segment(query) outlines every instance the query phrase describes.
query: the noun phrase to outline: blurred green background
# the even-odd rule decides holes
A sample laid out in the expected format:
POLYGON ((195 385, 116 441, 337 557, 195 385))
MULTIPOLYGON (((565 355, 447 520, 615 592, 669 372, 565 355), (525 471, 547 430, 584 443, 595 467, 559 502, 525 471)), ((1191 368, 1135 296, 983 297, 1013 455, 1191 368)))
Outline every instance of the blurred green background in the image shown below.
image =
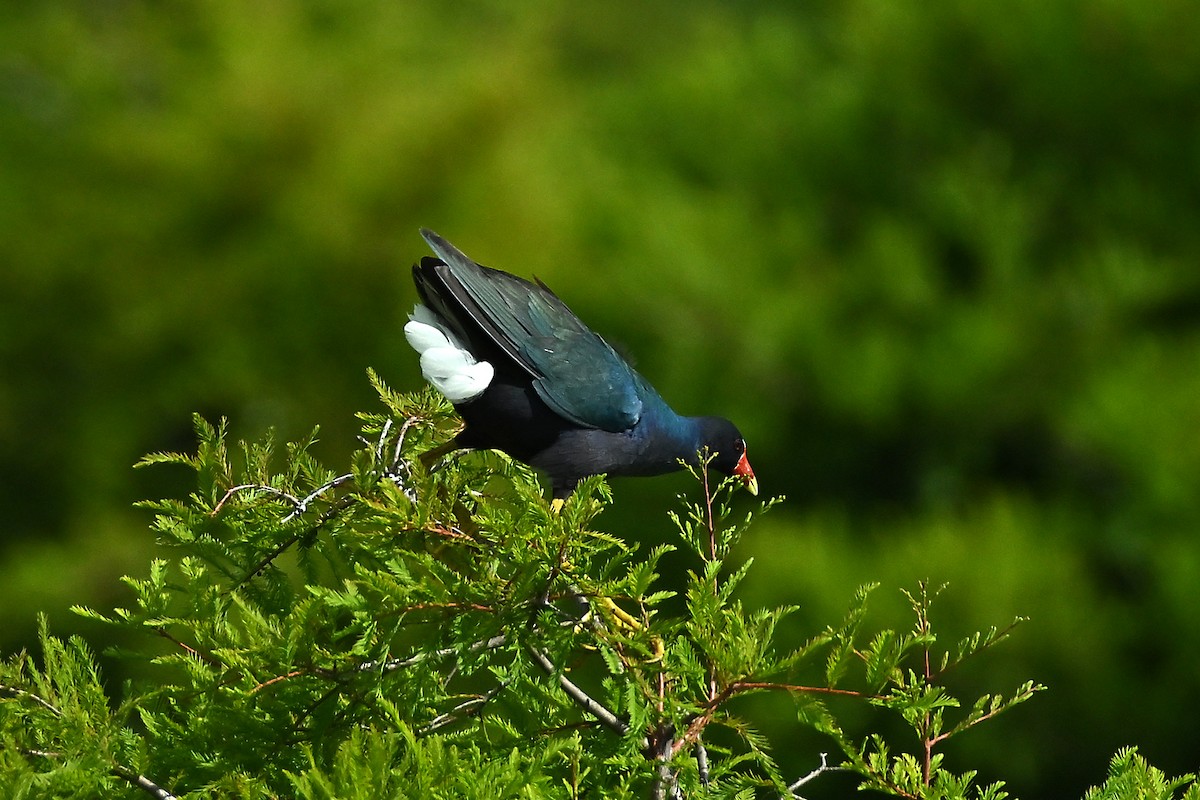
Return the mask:
MULTIPOLYGON (((0 652, 27 644, 42 609, 56 631, 87 630, 66 608, 126 601, 116 577, 144 573, 154 543, 134 500, 188 492, 187 475, 129 467, 144 451, 192 448, 189 413, 230 416, 236 436, 257 438, 271 425, 290 438, 322 425, 318 455, 337 466, 355 445, 355 411, 376 408, 364 371, 373 365, 399 390, 421 385, 400 329, 414 297, 407 267, 426 251, 416 228, 431 226, 481 262, 540 277, 635 361, 679 411, 727 414, 742 426, 764 492, 789 496, 743 547, 760 562, 745 596, 750 603, 799 603, 795 635, 836 620, 858 584, 881 580, 875 624, 908 625, 898 587, 950 582, 933 615, 947 636, 1031 616, 1012 641, 972 664, 964 686, 1003 692, 1032 677, 1052 689, 948 749, 952 769, 974 768, 1025 798, 1079 797, 1120 745, 1139 744, 1150 761, 1175 774, 1200 762, 1194 721, 1200 686, 1200 13, 1183 0, 691 2, 204 2, 131 2, 14 4, 0 25, 0 652)), ((618 482, 606 526, 628 535, 661 535, 680 477, 618 482)), ((781 741, 798 776, 830 745, 801 737, 781 741)), ((845 797, 850 785, 823 778, 806 796, 845 797)), ((789 708, 756 711, 788 732, 789 708)))

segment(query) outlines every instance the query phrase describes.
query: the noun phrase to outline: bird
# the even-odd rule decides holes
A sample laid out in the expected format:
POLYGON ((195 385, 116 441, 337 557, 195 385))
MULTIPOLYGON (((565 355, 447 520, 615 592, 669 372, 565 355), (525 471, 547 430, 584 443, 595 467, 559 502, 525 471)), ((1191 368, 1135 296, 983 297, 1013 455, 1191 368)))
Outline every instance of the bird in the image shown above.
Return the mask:
POLYGON ((496 449, 548 475, 554 502, 560 506, 581 480, 592 475, 643 476, 662 474, 697 464, 706 448, 714 471, 737 477, 751 494, 757 494, 757 480, 747 458, 745 440, 733 422, 718 416, 689 417, 677 414, 658 393, 606 340, 586 326, 547 285, 478 264, 437 233, 424 228, 419 231, 437 257, 424 256, 412 268, 419 300, 403 329, 408 343, 419 354, 422 376, 453 405, 465 425, 445 449, 496 449))

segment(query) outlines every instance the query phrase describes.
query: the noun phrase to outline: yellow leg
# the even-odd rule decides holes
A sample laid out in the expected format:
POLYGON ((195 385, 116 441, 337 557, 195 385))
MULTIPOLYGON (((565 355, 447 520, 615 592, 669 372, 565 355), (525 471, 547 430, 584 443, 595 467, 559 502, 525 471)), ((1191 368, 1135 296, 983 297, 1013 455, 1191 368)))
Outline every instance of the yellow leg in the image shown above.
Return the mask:
MULTIPOLYGON (((622 626, 634 631, 644 630, 644 625, 636 618, 617 605, 615 601, 608 597, 595 598, 606 610, 618 627, 622 626)), ((662 639, 657 636, 652 636, 651 645, 654 656, 648 661, 653 662, 660 660, 664 653, 664 645, 662 639)), ((566 501, 562 498, 553 498, 550 505, 552 513, 556 515, 560 515, 566 501)))
POLYGON ((640 621, 625 611, 619 606, 609 597, 600 597, 598 599, 608 610, 618 623, 624 624, 628 628, 632 630, 641 630, 643 626, 640 621))
MULTIPOLYGON (((610 597, 599 597, 599 601, 609 612, 618 626, 622 625, 633 631, 643 630, 644 626, 641 621, 631 615, 619 606, 610 597)), ((660 661, 663 656, 665 648, 661 637, 651 636, 651 645, 653 656, 647 663, 660 661)))

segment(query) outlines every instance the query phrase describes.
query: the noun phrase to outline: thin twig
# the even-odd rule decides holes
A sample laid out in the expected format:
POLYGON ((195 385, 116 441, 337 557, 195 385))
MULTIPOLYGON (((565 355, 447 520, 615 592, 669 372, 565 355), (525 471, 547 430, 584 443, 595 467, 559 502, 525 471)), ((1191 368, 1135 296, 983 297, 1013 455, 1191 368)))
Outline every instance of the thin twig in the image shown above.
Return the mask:
MULTIPOLYGON (((391 672, 401 670, 421 663, 428 660, 445 658, 463 652, 461 648, 453 647, 446 647, 434 651, 418 652, 413 655, 403 659, 396 659, 383 662, 371 661, 361 663, 354 669, 359 672, 372 672, 378 670, 385 672, 391 672)), ((465 653, 472 654, 482 651, 497 649, 507 644, 509 640, 507 634, 499 634, 487 639, 474 642, 465 649, 465 653)), ((578 620, 566 620, 559 624, 564 628, 578 625, 578 620)))
POLYGON ((321 494, 353 479, 353 473, 347 473, 336 477, 314 490, 308 495, 297 503, 295 509, 280 521, 284 524, 289 522, 293 519, 307 512, 309 503, 318 498, 321 494))
POLYGON ((748 682, 742 681, 731 684, 731 688, 736 692, 760 689, 769 690, 781 690, 796 693, 836 695, 870 699, 879 699, 883 696, 851 690, 826 687, 791 684, 774 682, 748 682))
MULTIPOLYGON (((928 616, 929 602, 926 581, 921 581, 919 585, 921 602, 914 605, 918 621, 918 635, 925 639, 925 644, 923 650, 924 674, 926 685, 931 684, 933 680, 933 674, 931 666, 929 640, 930 624, 928 616)), ((922 767, 923 784, 927 786, 931 783, 933 752, 936 741, 927 735, 932 725, 932 716, 931 712, 926 712, 923 719, 922 730, 924 741, 922 767)))
POLYGON ((402 427, 397 437, 391 464, 391 470, 394 475, 400 464, 403 445, 408 432, 413 425, 419 421, 419 417, 408 417, 402 427))
POLYGON ((339 513, 349 507, 351 503, 350 498, 344 498, 341 502, 331 507, 321 515, 313 525, 288 537, 257 563, 242 579, 235 588, 239 588, 257 576, 281 554, 297 542, 308 537, 313 536, 330 520, 339 513))
POLYGON ((454 723, 468 716, 473 716, 481 713, 483 706, 503 690, 508 684, 504 682, 482 695, 471 698, 452 709, 440 715, 415 732, 418 737, 430 734, 441 728, 454 723))
MULTIPOLYGON (((536 663, 549 675, 557 678, 561 688, 572 700, 604 725, 618 734, 624 736, 629 730, 629 725, 615 714, 585 692, 557 669, 549 657, 531 645, 527 650, 536 663)), ((644 750, 649 743, 644 740, 642 746, 644 750)))
POLYGON ((377 464, 382 463, 383 446, 394 422, 389 416, 385 422, 376 445, 375 456, 375 461, 377 464))
POLYGON ((285 491, 263 484, 253 483, 249 484, 241 484, 230 488, 210 512, 210 516, 216 516, 233 496, 241 491, 254 490, 266 493, 287 501, 295 506, 302 502, 299 498, 285 491))
POLYGON ((702 462, 701 474, 702 488, 705 500, 706 525, 709 536, 709 552, 710 560, 715 561, 717 557, 716 534, 716 527, 713 509, 713 497, 710 491, 708 467, 708 461, 702 462))
POLYGON ((334 697, 341 691, 346 688, 344 684, 340 683, 335 683, 332 687, 305 708, 295 719, 292 727, 294 731, 299 731, 301 726, 308 718, 314 714, 319 707, 334 697))
MULTIPOLYGON (((414 492, 404 485, 404 479, 410 472, 408 465, 403 462, 402 458, 404 442, 411 427, 422 420, 418 417, 411 416, 406 419, 397 435, 391 459, 387 467, 383 467, 384 459, 384 451, 388 436, 394 424, 393 420, 389 418, 385 421, 375 448, 375 463, 378 467, 380 477, 397 485, 410 500, 416 501, 416 496, 414 492)), ((367 440, 359 438, 365 444, 367 440)))
MULTIPOLYGON (((392 672, 416 665, 431 659, 439 659, 454 655, 460 652, 460 648, 449 647, 433 651, 419 652, 407 658, 387 661, 382 663, 374 661, 365 662, 357 666, 356 670, 360 672, 371 672, 379 669, 385 672, 392 672)), ((501 634, 485 640, 477 641, 466 648, 466 653, 474 653, 486 650, 496 649, 505 645, 508 641, 508 636, 501 634)))
POLYGON ((129 782, 158 800, 177 800, 176 795, 158 785, 146 776, 119 768, 113 768, 112 774, 129 782))
POLYGON ((994 717, 1007 710, 1010 706, 1004 705, 985 713, 979 717, 951 730, 934 737, 928 741, 931 751, 933 746, 938 744, 954 735, 958 734, 994 717))
POLYGON ((842 767, 832 767, 828 766, 826 753, 820 753, 820 765, 787 787, 788 789, 788 795, 791 800, 804 800, 800 796, 795 794, 797 790, 826 772, 831 772, 842 771, 842 767))
POLYGON ((248 694, 253 695, 268 687, 292 678, 301 676, 306 674, 310 674, 308 670, 294 670, 288 673, 274 677, 253 687, 248 694))
MULTIPOLYGON (((243 484, 231 487, 213 509, 211 516, 216 516, 232 496, 241 491, 256 490, 270 494, 291 504, 292 510, 280 521, 284 525, 307 512, 311 503, 325 493, 353 479, 353 473, 347 473, 336 477, 315 489, 302 499, 285 491, 263 484, 243 484)), ((238 585, 242 585, 256 576, 282 553, 297 542, 317 531, 337 513, 349 506, 349 502, 344 501, 327 510, 310 529, 288 537, 255 565, 238 585)), ((399 468, 403 443, 408 431, 418 419, 410 416, 402 426, 398 436, 392 463, 388 468, 381 469, 380 474, 383 478, 391 480, 403 489, 399 468)), ((376 447, 376 462, 381 463, 384 445, 393 423, 389 418, 385 423, 376 447)))
POLYGON ((224 668, 225 665, 218 659, 208 654, 202 652, 190 646, 173 636, 164 627, 160 627, 155 630, 159 635, 179 647, 198 660, 215 668, 224 668))
POLYGON ((29 699, 40 705, 49 711, 56 717, 62 718, 62 711, 40 696, 36 694, 12 685, 0 684, 0 691, 7 692, 15 696, 29 699))
POLYGON ((308 531, 296 533, 288 537, 265 556, 245 575, 235 588, 239 588, 254 578, 286 550, 317 528, 319 524, 308 531))
POLYGON ((690 721, 682 737, 677 738, 673 743, 674 754, 698 741, 704 729, 711 721, 719 707, 736 692, 736 684, 731 684, 709 700, 703 713, 699 714, 690 721))
POLYGON ((49 759, 63 758, 63 753, 59 752, 25 748, 19 748, 19 752, 26 755, 49 759))

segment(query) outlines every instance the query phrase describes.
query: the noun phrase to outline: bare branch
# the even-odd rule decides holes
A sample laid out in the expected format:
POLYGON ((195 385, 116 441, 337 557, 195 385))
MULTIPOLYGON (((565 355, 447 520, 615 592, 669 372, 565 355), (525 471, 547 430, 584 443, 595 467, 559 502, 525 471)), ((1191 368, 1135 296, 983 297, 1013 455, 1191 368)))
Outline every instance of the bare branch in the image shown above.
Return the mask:
POLYGON ((414 424, 421 420, 417 417, 409 417, 402 426, 397 438, 391 463, 391 471, 394 475, 400 464, 403 445, 408 432, 414 424))
POLYGON ((63 753, 59 752, 25 748, 20 748, 18 751, 26 755, 50 759, 63 758, 63 753))
POLYGON ((508 685, 505 681, 482 695, 470 698, 449 711, 440 715, 415 732, 417 736, 425 736, 466 717, 479 714, 487 703, 508 685))
POLYGON ((268 485, 255 483, 232 486, 210 512, 210 516, 216 516, 230 499, 236 494, 243 491, 259 491, 288 502, 292 506, 292 510, 281 522, 286 523, 307 512, 309 504, 327 491, 353 479, 353 473, 347 473, 336 477, 319 487, 303 498, 298 497, 290 493, 268 485))
POLYGON ((5 684, 0 684, 0 691, 7 692, 17 697, 26 698, 31 700, 40 705, 49 711, 56 717, 61 717, 62 713, 58 708, 38 695, 18 687, 5 684))
POLYGON ((125 780, 158 800, 177 800, 176 795, 158 785, 143 775, 138 774, 119 768, 113 768, 112 774, 125 780))
POLYGON ((838 766, 830 767, 827 762, 827 753, 820 753, 820 765, 787 787, 788 789, 788 796, 783 800, 802 800, 804 799, 795 793, 801 787, 812 781, 824 773, 840 771, 844 769, 838 766))
MULTIPOLYGON (((625 735, 629 729, 629 725, 600 703, 591 697, 556 668, 552 661, 542 652, 531 646, 528 651, 538 665, 550 676, 556 676, 561 688, 572 700, 604 725, 620 735, 625 735)), ((648 742, 644 741, 642 747, 648 747, 648 742)))
MULTIPOLYGON (((455 655, 460 652, 460 648, 443 648, 435 651, 419 652, 408 658, 388 661, 382 663, 374 661, 364 662, 355 669, 361 672, 370 672, 380 669, 384 672, 392 672, 410 667, 431 659, 438 659, 455 655)), ((507 635, 500 634, 485 640, 481 640, 472 644, 465 650, 469 653, 473 653, 503 647, 508 641, 507 635)))
MULTIPOLYGON (((215 517, 230 499, 238 492, 251 490, 264 492, 289 503, 293 508, 280 522, 285 524, 306 513, 311 503, 325 493, 353 479, 353 473, 346 473, 332 479, 301 498, 290 493, 265 484, 243 484, 231 487, 213 509, 210 515, 215 517)), ((290 536, 267 555, 244 577, 239 586, 257 575, 278 556, 298 541, 318 530, 336 513, 346 507, 346 502, 327 510, 310 530, 290 536)), ((412 425, 420 420, 410 416, 401 427, 390 466, 379 471, 381 476, 395 483, 408 494, 401 481, 400 468, 403 442, 412 425)), ((393 423, 389 418, 385 423, 375 450, 377 464, 382 462, 384 446, 393 423)))
POLYGON ((307 512, 309 504, 325 492, 353 479, 353 474, 347 473, 336 477, 322 485, 305 497, 297 502, 293 511, 283 518, 282 523, 286 523, 299 516, 307 512))
POLYGON ((671 770, 670 761, 676 749, 674 739, 674 730, 670 723, 664 722, 655 733, 652 757, 658 761, 657 775, 652 788, 652 800, 676 800, 683 797, 675 775, 671 770))
POLYGON ((383 457, 383 447, 393 423, 390 417, 386 419, 376 446, 375 455, 375 461, 377 464, 382 463, 383 457))
POLYGON ((289 493, 264 484, 241 484, 230 488, 209 514, 215 517, 230 499, 240 491, 254 490, 266 493, 287 501, 295 506, 301 503, 300 499, 289 493))

